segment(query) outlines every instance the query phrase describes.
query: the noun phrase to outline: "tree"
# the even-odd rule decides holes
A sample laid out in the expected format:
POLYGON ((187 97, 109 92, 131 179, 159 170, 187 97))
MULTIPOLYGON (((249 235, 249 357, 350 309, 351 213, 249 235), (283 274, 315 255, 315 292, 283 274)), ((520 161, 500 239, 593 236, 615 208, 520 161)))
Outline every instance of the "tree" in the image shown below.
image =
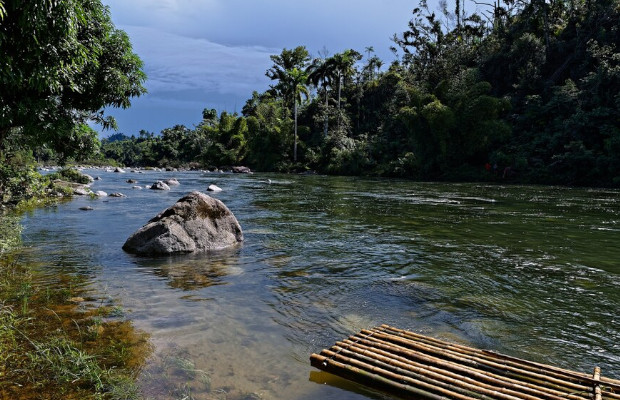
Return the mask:
POLYGON ((324 136, 326 137, 328 133, 329 105, 329 87, 333 86, 333 81, 335 78, 335 73, 334 64, 329 62, 329 59, 319 58, 315 58, 307 70, 308 74, 308 79, 317 89, 320 85, 323 89, 325 94, 324 127, 324 136))
POLYGON ((304 70, 294 68, 288 72, 288 84, 293 95, 294 107, 294 161, 297 162, 297 148, 298 126, 297 120, 298 110, 298 104, 301 103, 303 94, 306 98, 309 96, 309 92, 306 86, 308 75, 304 70))
POLYGON ((273 80, 279 81, 279 83, 271 87, 274 92, 283 98, 287 108, 293 105, 293 97, 292 87, 286 83, 286 76, 292 69, 304 70, 310 59, 310 56, 305 46, 299 46, 292 50, 284 49, 280 55, 272 55, 270 57, 274 64, 271 68, 266 71, 266 76, 273 80))
POLYGON ((340 131, 340 125, 341 117, 340 119, 341 97, 343 80, 351 76, 355 71, 353 65, 362 58, 361 54, 354 50, 350 49, 340 53, 336 54, 327 61, 336 72, 338 90, 337 107, 339 116, 338 119, 338 128, 340 131))
POLYGON ((7 150, 6 138, 10 135, 19 137, 21 143, 30 148, 46 144, 69 157, 71 149, 80 147, 67 145, 75 136, 75 127, 90 121, 102 124, 105 129, 115 125, 113 118, 104 116, 104 107, 130 107, 130 98, 146 93, 142 85, 146 78, 142 70, 142 61, 134 54, 128 37, 125 32, 115 28, 111 20, 108 8, 103 6, 100 0, 60 0, 56 1, 36 0, 25 2, 18 0, 4 0, 4 17, 0 22, 0 89, 0 153, 7 150))

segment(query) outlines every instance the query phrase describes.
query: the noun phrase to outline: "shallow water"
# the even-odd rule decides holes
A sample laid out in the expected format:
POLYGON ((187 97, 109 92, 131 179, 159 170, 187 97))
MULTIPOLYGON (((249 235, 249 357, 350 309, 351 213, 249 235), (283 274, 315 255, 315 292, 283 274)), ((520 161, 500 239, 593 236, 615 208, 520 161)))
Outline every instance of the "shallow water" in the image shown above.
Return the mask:
POLYGON ((43 264, 41 278, 55 285, 54 276, 61 272, 85 276, 91 296, 123 306, 125 318, 150 335, 154 351, 138 378, 144 393, 151 398, 243 399, 352 399, 383 398, 379 394, 310 368, 308 356, 361 329, 385 323, 444 339, 587 372, 600 365, 604 376, 620 377, 620 191, 547 187, 422 183, 354 178, 265 174, 243 175, 184 172, 111 173, 86 170, 103 179, 92 184, 93 189, 127 194, 127 198, 79 199, 50 208, 37 210, 24 218, 24 241, 31 261, 43 264), (212 196, 219 198, 234 212, 244 230, 245 243, 240 247, 214 254, 143 259, 124 253, 121 248, 127 236, 192 189, 204 191, 211 182, 225 190, 212 196), (143 187, 157 179, 175 177, 182 183, 168 192, 132 189, 125 179, 136 178, 143 187), (94 211, 78 210, 88 204, 94 211))

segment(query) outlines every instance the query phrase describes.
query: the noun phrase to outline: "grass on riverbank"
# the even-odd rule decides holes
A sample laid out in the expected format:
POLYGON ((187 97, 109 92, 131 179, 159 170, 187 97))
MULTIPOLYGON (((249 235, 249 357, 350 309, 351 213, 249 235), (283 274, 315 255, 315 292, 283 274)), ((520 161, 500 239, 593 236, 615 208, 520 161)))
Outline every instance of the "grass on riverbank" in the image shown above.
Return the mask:
POLYGON ((0 215, 0 307, 0 398, 17 400, 36 399, 92 399, 129 400, 142 398, 135 384, 135 377, 150 353, 150 347, 147 335, 137 331, 130 322, 123 319, 122 313, 112 304, 93 305, 95 299, 81 298, 85 295, 79 281, 80 277, 72 275, 57 276, 53 285, 36 279, 36 269, 21 262, 18 251, 21 229, 18 215, 0 215))

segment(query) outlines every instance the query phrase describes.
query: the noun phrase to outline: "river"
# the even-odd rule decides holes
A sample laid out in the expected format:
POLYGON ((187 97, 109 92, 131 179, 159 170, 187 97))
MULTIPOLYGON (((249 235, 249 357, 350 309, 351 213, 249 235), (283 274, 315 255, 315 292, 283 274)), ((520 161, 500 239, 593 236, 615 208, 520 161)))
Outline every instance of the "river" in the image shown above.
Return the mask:
POLYGON ((49 208, 38 209, 24 217, 24 244, 30 261, 40 266, 40 279, 51 281, 58 273, 80 274, 93 301, 111 301, 123 310, 121 316, 149 335, 153 350, 137 379, 144 394, 151 398, 238 399, 353 399, 384 398, 380 394, 313 369, 308 356, 357 331, 384 323, 444 339, 589 373, 598 364, 604 376, 620 378, 620 191, 607 190, 473 184, 419 183, 407 181, 336 177, 265 174, 246 175, 187 172, 110 173, 98 169, 85 172, 103 178, 92 185, 92 189, 127 194, 125 198, 81 198, 49 208), (235 249, 211 254, 156 258, 135 257, 120 249, 127 237, 152 217, 192 190, 204 191, 212 182, 224 190, 214 195, 234 212, 244 230, 245 244, 235 249), (174 177, 182 184, 165 192, 134 188, 124 181, 132 177, 143 187, 155 181, 174 177), (171 374, 170 363, 183 366, 171 374), (93 211, 79 211, 79 207, 92 206, 93 211))

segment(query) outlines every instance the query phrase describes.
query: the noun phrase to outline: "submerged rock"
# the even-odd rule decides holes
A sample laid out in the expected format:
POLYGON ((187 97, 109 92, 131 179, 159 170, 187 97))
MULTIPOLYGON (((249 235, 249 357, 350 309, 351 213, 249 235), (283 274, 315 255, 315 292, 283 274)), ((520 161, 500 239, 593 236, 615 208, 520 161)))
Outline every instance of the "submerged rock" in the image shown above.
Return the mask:
POLYGON ((243 235, 241 227, 233 214, 221 201, 199 192, 195 191, 178 200, 175 204, 162 212, 129 237, 123 246, 124 251, 141 255, 159 255, 174 254, 223 249, 243 241, 243 235))

